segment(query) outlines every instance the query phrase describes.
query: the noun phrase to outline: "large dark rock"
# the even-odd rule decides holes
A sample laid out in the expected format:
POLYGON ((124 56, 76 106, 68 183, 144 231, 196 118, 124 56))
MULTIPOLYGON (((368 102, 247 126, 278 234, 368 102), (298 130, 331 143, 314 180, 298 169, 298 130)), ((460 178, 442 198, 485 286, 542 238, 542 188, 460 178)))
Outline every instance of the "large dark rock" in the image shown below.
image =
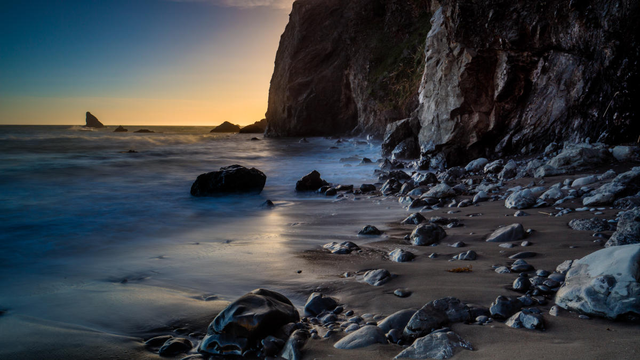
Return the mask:
POLYGON ((319 176, 321 176, 318 171, 315 170, 301 178, 296 184, 296 191, 314 191, 319 189, 323 186, 329 184, 319 176))
POLYGON ((420 129, 420 125, 417 119, 413 118, 408 118, 399 121, 393 122, 387 125, 382 146, 381 144, 383 156, 389 156, 403 141, 415 141, 417 144, 417 136, 420 129))
POLYGON ((338 303, 334 298, 330 297, 318 292, 313 292, 309 297, 304 307, 305 315, 310 316, 316 316, 326 311, 333 311, 337 307, 338 303))
POLYGON ((223 167, 216 171, 199 175, 191 188, 191 195, 199 197, 206 196, 212 196, 233 193, 260 193, 264 187, 267 178, 266 175, 259 170, 254 168, 248 169, 239 165, 230 165, 232 166, 223 167))
POLYGON ((414 359, 448 359, 452 357, 456 354, 458 348, 469 350, 474 350, 470 343, 463 339, 457 334, 451 331, 445 330, 439 330, 416 340, 411 346, 405 349, 393 359, 407 358, 414 359))
POLYGON ((412 245, 421 246, 426 246, 439 243, 447 234, 443 228, 435 224, 423 224, 417 226, 411 234, 410 239, 412 245))
POLYGON ((86 127, 97 128, 103 128, 104 126, 96 117, 89 112, 86 112, 86 127))
POLYGON ((322 0, 301 0, 294 3, 289 23, 280 41, 269 96, 267 134, 276 136, 323 135, 359 131, 381 135, 389 123, 412 117, 420 122, 419 142, 424 154, 441 153, 451 166, 486 155, 541 151, 551 142, 591 139, 608 142, 636 141, 640 123, 634 120, 638 115, 638 66, 639 2, 632 0, 594 0, 574 1, 552 0, 546 2, 495 0, 472 2, 465 0, 418 1, 322 0))
POLYGON ((620 215, 620 219, 617 225, 617 228, 605 245, 606 247, 640 243, 640 207, 624 212, 620 215))
POLYGON ((281 327, 289 323, 299 321, 299 314, 290 301, 284 296, 276 292, 263 289, 257 289, 241 297, 229 305, 212 321, 207 330, 207 334, 199 347, 198 351, 205 353, 217 355, 241 355, 249 350, 258 348, 261 340, 269 335, 275 334, 281 327))
POLYGON ((469 321, 472 317, 472 310, 466 304, 462 303, 459 299, 451 297, 447 297, 441 299, 435 300, 426 304, 411 317, 405 328, 403 333, 406 337, 415 339, 423 336, 447 324, 452 323, 469 321))
POLYGON ((267 125, 266 119, 262 119, 262 120, 256 122, 250 125, 240 128, 239 132, 242 133, 264 133, 265 130, 267 125))
POLYGON ((236 133, 240 131, 240 126, 238 125, 233 124, 227 121, 225 121, 220 125, 216 127, 209 132, 214 133, 236 133))

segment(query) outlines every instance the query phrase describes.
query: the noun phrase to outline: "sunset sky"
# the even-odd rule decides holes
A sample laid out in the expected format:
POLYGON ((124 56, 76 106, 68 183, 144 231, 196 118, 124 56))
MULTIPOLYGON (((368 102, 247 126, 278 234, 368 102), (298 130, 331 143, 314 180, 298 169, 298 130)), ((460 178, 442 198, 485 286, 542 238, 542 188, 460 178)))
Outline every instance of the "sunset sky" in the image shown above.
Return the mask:
POLYGON ((268 90, 278 43, 287 22, 292 0, 64 0, 22 0, 0 2, 0 124, 84 124, 85 111, 90 111, 107 125, 215 125, 226 121, 246 125, 263 118, 267 105, 268 90))

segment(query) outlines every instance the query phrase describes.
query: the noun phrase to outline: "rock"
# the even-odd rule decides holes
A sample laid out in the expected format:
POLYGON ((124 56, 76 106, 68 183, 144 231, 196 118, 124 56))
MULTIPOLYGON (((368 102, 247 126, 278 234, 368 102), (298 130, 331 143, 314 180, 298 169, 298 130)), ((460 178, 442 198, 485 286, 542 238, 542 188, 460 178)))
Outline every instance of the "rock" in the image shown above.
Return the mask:
POLYGON ((346 241, 341 243, 333 242, 323 245, 323 248, 330 251, 334 254, 349 254, 353 251, 357 251, 361 249, 354 242, 346 241))
POLYGON ((538 312, 533 311, 529 309, 523 309, 523 310, 515 314, 506 321, 505 325, 506 325, 512 328, 524 328, 532 330, 544 330, 545 326, 544 320, 542 315, 538 312))
POLYGON ((566 144, 563 150, 546 164, 557 169, 570 170, 576 170, 585 169, 610 162, 612 157, 609 151, 605 148, 601 146, 595 146, 590 144, 581 143, 577 144, 566 144))
POLYGON ((500 274, 504 274, 509 273, 511 272, 509 268, 505 266, 501 266, 496 268, 495 267, 495 272, 500 274))
POLYGON ((637 195, 625 197, 620 199, 616 200, 613 205, 616 209, 625 210, 630 210, 637 207, 640 207, 640 194, 637 194, 637 195))
POLYGON ((174 356, 181 353, 186 353, 190 351, 193 347, 191 341, 185 338, 174 338, 167 340, 159 350, 159 356, 174 356))
POLYGON ((489 164, 485 165, 484 170, 483 168, 485 174, 495 174, 499 173, 502 169, 504 165, 504 161, 501 159, 488 163, 489 164))
POLYGON ((460 178, 464 176, 466 172, 465 168, 461 167, 452 167, 439 174, 437 177, 441 182, 452 186, 456 184, 460 178))
POLYGON ((521 259, 517 259, 512 265, 510 269, 512 272, 516 272, 520 273, 521 272, 525 272, 534 270, 533 266, 529 264, 525 261, 521 259))
POLYGON ((483 191, 479 191, 474 197, 472 202, 475 204, 481 202, 486 201, 490 198, 488 194, 487 193, 483 191))
POLYGON ((548 165, 544 165, 537 168, 534 172, 534 177, 537 178, 541 178, 560 175, 567 173, 567 171, 562 169, 558 169, 552 166, 548 165))
POLYGON ((320 177, 320 173, 314 170, 297 181, 296 186, 296 191, 315 191, 319 189, 323 186, 327 185, 327 182, 320 177))
POLYGON ((502 169, 498 175, 499 180, 507 180, 513 178, 517 175, 518 171, 517 170, 517 165, 514 160, 509 160, 502 169))
POLYGON ((158 349, 164 345, 167 341, 173 338, 173 336, 169 335, 164 335, 160 336, 157 336, 147 340, 145 343, 145 347, 149 349, 158 349))
POLYGON ((418 158, 420 155, 420 148, 417 139, 413 137, 409 137, 401 142, 395 147, 391 153, 392 160, 409 160, 418 158))
POLYGON ((565 283, 561 286, 556 296, 556 304, 565 309, 576 311, 583 314, 614 319, 632 317, 636 319, 640 316, 640 285, 638 281, 638 269, 640 265, 640 244, 631 244, 611 247, 599 250, 578 260, 574 261, 566 275, 565 283))
POLYGON ((457 349, 458 348, 469 350, 473 350, 472 345, 452 331, 438 331, 418 339, 409 347, 405 349, 394 358, 397 359, 403 358, 420 359, 448 359, 454 356, 457 349))
POLYGON ((556 267, 555 271, 560 274, 566 274, 571 267, 574 261, 572 260, 567 260, 565 261, 556 267))
POLYGON ((252 123, 254 124, 248 125, 239 129, 239 133, 264 133, 266 129, 267 125, 267 123, 266 119, 262 119, 262 120, 252 123))
POLYGON ((289 360, 302 360, 302 350, 304 346, 307 342, 310 336, 309 332, 306 330, 298 329, 293 332, 285 344, 283 349, 279 356, 281 358, 289 360))
POLYGON ((486 165, 490 162, 485 158, 479 158, 470 162, 466 165, 465 170, 468 172, 478 172, 484 169, 485 165, 486 165))
POLYGON ((383 194, 388 195, 394 194, 400 191, 402 185, 401 184, 398 180, 394 179, 388 179, 383 185, 381 189, 381 190, 383 194))
POLYGON ((523 252, 519 252, 508 257, 511 259, 521 259, 535 257, 537 254, 534 252, 527 251, 523 252))
POLYGON ((498 296, 495 301, 491 304, 490 311, 492 317, 499 319, 506 319, 510 317, 520 310, 523 305, 521 301, 516 298, 507 297, 503 296, 498 296))
POLYGON ((421 223, 426 221, 426 218, 419 213, 413 213, 402 221, 401 224, 412 224, 417 225, 421 223))
POLYGON ((376 189, 375 185, 371 184, 362 184, 360 187, 360 189, 363 193, 376 191, 376 189))
POLYGON ((391 274, 385 269, 378 269, 374 270, 370 270, 366 272, 363 277, 363 280, 367 283, 373 286, 380 286, 388 282, 391 278, 391 274))
POLYGON ((104 128, 104 125, 93 115, 89 112, 86 112, 86 123, 85 127, 94 128, 104 128))
POLYGON ((394 295, 398 297, 403 298, 409 297, 412 293, 412 292, 406 289, 397 289, 395 290, 394 291, 394 295))
POLYGON ((279 329, 286 324, 299 321, 299 315, 296 309, 286 297, 278 293, 264 289, 257 289, 241 297, 229 305, 217 315, 207 329, 207 333, 199 347, 198 352, 216 355, 241 355, 246 351, 257 348, 261 340, 267 336, 275 333, 279 329))
POLYGON ((419 122, 414 117, 405 119, 389 123, 386 128, 383 142, 381 146, 383 155, 388 156, 404 142, 408 141, 412 143, 407 145, 411 146, 412 156, 407 158, 416 158, 419 154, 419 146, 417 143, 417 137, 420 127, 419 122))
POLYGON ((128 129, 123 128, 125 127, 119 126, 113 131, 116 132, 128 132, 128 129))
POLYGON ((512 209, 526 209, 531 207, 536 204, 536 199, 530 189, 526 189, 515 192, 508 197, 505 202, 505 207, 512 209))
POLYGON ((227 121, 225 121, 220 125, 216 127, 209 132, 214 133, 236 133, 240 131, 240 126, 238 125, 233 124, 227 121))
POLYGON ((572 182, 571 187, 578 188, 591 184, 598 181, 598 177, 594 175, 589 175, 591 176, 582 177, 577 179, 572 182))
POLYGON ((264 187, 266 182, 267 176, 259 170, 255 168, 248 169, 239 165, 230 165, 232 166, 223 167, 218 171, 211 172, 199 175, 191 188, 191 195, 196 197, 211 196, 232 193, 260 193, 264 187))
POLYGON ((416 173, 413 177, 413 179, 417 185, 422 186, 439 183, 438 182, 437 176, 433 173, 429 172, 424 174, 420 173, 416 173))
POLYGON ((383 332, 387 333, 394 329, 402 331, 405 327, 416 311, 415 309, 404 309, 396 312, 388 316, 381 321, 378 326, 383 332))
POLYGON ((424 194, 423 193, 422 197, 438 198, 444 198, 451 197, 456 195, 454 190, 449 186, 446 184, 442 183, 437 185, 433 187, 428 191, 424 194))
POLYGON ((592 231, 596 232, 612 230, 612 226, 606 219, 594 218, 588 219, 574 219, 570 221, 568 225, 574 230, 587 231, 592 231))
POLYGON ((614 179, 617 175, 615 171, 611 169, 609 170, 597 177, 598 182, 599 181, 602 181, 614 179))
POLYGON ((586 196, 583 200, 583 205, 586 206, 597 206, 610 204, 615 199, 615 195, 611 193, 599 193, 601 194, 597 194, 590 196, 586 196))
POLYGON ((531 286, 531 283, 527 277, 522 277, 522 276, 515 279, 512 285, 513 290, 520 292, 524 292, 528 291, 531 286))
POLYGON ((380 235, 383 233, 381 231, 374 226, 370 225, 366 225, 363 229, 358 232, 358 235, 366 235, 375 236, 380 235))
POLYGON ((405 262, 412 261, 415 257, 416 256, 412 253, 398 248, 399 249, 395 249, 388 254, 390 260, 396 262, 405 262))
POLYGON ((622 162, 628 161, 632 161, 637 160, 640 155, 640 147, 636 146, 624 146, 620 145, 615 147, 610 151, 615 159, 622 162))
POLYGON ((147 129, 141 129, 134 131, 134 133, 155 133, 154 131, 147 129))
POLYGON ((455 248, 459 248, 464 247, 467 245, 463 242, 461 241, 457 241, 459 242, 456 242, 448 246, 455 248))
POLYGON ((338 302, 334 298, 330 297, 318 292, 313 292, 309 297, 304 307, 304 312, 306 316, 317 316, 326 311, 332 311, 338 306, 338 302))
POLYGON ((521 240, 525 237, 525 233, 524 229, 522 225, 518 223, 515 223, 510 225, 499 228, 487 237, 486 242, 508 242, 521 240))
POLYGON ((516 217, 529 216, 529 214, 523 211, 519 210, 520 211, 516 211, 513 216, 516 217))
POLYGON ((333 188, 329 188, 324 192, 325 196, 333 196, 337 195, 337 189, 333 188))
POLYGON ((442 239, 446 237, 446 233, 443 228, 435 224, 423 224, 417 226, 413 231, 410 236, 410 240, 412 245, 421 246, 425 246, 439 243, 442 239))
POLYGON ((424 336, 441 327, 450 323, 464 322, 472 320, 471 310, 466 304, 462 303, 459 299, 451 297, 447 297, 441 299, 435 300, 426 304, 411 317, 404 330, 403 335, 409 338, 415 339, 424 336))
POLYGON ((268 198, 267 200, 260 205, 260 206, 264 208, 271 209, 275 208, 275 204, 270 200, 268 198))
POLYGON ((606 204, 620 197, 633 194, 640 190, 640 167, 636 167, 629 171, 618 175, 610 182, 603 185, 591 193, 583 199, 583 205, 586 204, 595 205, 606 204))
POLYGON ((605 245, 605 247, 616 246, 640 243, 640 206, 620 214, 616 230, 609 239, 605 245))
POLYGON ((387 342, 384 331, 376 326, 367 325, 354 332, 349 334, 334 344, 334 347, 338 349, 355 349, 365 347, 376 344, 386 344, 387 342))
POLYGON ((555 201, 561 199, 565 197, 564 193, 557 187, 552 187, 541 195, 540 199, 547 201, 545 200, 550 200, 555 201))
POLYGON ((469 261, 476 260, 477 256, 476 252, 472 250, 469 250, 469 251, 461 253, 455 256, 454 259, 461 260, 465 260, 469 261))

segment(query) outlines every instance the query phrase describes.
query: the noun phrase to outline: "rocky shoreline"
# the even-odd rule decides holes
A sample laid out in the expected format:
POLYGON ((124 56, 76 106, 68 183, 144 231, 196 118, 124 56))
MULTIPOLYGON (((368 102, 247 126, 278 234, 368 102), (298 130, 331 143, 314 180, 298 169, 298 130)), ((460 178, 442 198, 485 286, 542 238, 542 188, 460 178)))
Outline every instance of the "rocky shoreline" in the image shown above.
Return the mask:
MULTIPOLYGON (((282 294, 262 289, 251 292, 227 306, 213 321, 207 331, 183 337, 171 333, 147 339, 146 347, 153 352, 185 359, 218 359, 234 357, 277 359, 340 358, 344 356, 375 359, 402 358, 508 358, 517 353, 518 358, 575 356, 576 351, 586 356, 636 357, 640 347, 636 345, 640 312, 637 271, 640 260, 640 220, 638 203, 640 179, 636 146, 608 148, 601 144, 551 144, 539 157, 488 160, 479 158, 462 167, 424 171, 419 161, 379 160, 378 184, 332 184, 315 171, 305 176, 295 185, 297 191, 311 191, 358 212, 373 204, 394 208, 382 222, 371 223, 365 210, 358 218, 363 223, 355 241, 331 241, 321 247, 298 254, 310 266, 297 272, 322 273, 323 281, 288 290, 309 298, 300 311, 282 294), (406 215, 399 218, 397 208, 406 209, 406 215)), ((332 235, 320 230, 319 237, 332 235)))

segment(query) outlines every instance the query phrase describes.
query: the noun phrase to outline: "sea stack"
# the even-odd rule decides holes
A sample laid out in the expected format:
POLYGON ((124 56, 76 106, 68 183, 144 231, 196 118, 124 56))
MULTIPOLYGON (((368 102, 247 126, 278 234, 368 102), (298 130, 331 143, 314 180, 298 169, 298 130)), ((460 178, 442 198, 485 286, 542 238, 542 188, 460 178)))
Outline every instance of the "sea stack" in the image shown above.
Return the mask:
POLYGON ((209 132, 214 133, 235 133, 240 132, 240 126, 231 123, 227 121, 225 121, 220 125, 216 127, 209 132))
POLYGON ((115 132, 128 132, 128 129, 127 129, 122 126, 118 126, 114 131, 115 132))
POLYGON ((86 112, 86 123, 85 127, 98 128, 103 128, 104 126, 96 117, 89 112, 86 112))
POLYGON ((266 119, 262 119, 262 120, 256 122, 250 125, 244 127, 239 130, 240 133, 264 133, 267 125, 267 123, 266 119))

